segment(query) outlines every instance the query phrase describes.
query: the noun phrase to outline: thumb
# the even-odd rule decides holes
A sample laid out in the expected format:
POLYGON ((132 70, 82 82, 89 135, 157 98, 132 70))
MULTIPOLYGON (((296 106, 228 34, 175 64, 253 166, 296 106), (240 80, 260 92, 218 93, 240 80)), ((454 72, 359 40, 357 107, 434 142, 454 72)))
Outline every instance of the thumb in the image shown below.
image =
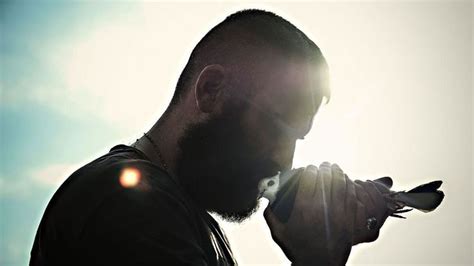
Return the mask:
POLYGON ((379 191, 382 193, 386 193, 390 192, 391 186, 392 188, 393 183, 392 179, 390 177, 386 176, 386 177, 379 178, 372 181, 368 180, 369 181, 374 183, 379 191))
POLYGON ((280 222, 276 215, 274 213, 269 204, 264 211, 264 217, 272 232, 273 231, 282 232, 284 228, 284 224, 280 222))

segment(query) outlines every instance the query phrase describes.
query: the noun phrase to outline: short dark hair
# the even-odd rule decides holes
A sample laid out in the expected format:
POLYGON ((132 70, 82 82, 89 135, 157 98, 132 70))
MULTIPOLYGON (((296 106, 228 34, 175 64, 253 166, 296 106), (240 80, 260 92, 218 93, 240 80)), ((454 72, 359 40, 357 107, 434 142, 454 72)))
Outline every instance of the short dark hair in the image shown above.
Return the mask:
MULTIPOLYGON (((232 56, 237 57, 232 53, 232 49, 239 45, 250 45, 254 47, 270 47, 279 49, 284 55, 300 56, 312 60, 327 69, 327 63, 318 46, 300 30, 288 21, 281 17, 271 12, 257 9, 245 9, 227 16, 225 20, 213 27, 198 43, 193 50, 188 61, 179 78, 177 84, 170 106, 174 106, 178 104, 185 93, 186 88, 191 86, 200 72, 206 65, 220 63, 224 60, 232 60, 232 56)), ((325 97, 328 103, 330 95, 329 86, 326 81, 325 84, 320 84, 319 92, 320 98, 325 97)))

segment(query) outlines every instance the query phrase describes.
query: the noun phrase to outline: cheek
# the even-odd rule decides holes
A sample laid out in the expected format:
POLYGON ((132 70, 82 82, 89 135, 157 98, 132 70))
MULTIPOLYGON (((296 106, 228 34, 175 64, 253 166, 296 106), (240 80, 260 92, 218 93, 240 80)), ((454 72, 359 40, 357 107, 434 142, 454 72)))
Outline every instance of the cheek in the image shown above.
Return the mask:
POLYGON ((282 131, 275 128, 275 124, 266 117, 261 117, 257 115, 247 116, 245 128, 249 128, 248 134, 248 138, 251 142, 252 147, 256 147, 256 157, 265 160, 269 160, 286 167, 292 164, 296 141, 288 138, 282 131))
POLYGON ((292 166, 293 157, 295 148, 296 140, 294 139, 290 139, 277 125, 274 121, 270 120, 268 116, 262 114, 251 107, 242 116, 240 121, 243 133, 249 146, 247 154, 247 162, 257 163, 262 171, 268 171, 277 167, 282 168, 287 168, 292 166))
POLYGON ((250 146, 254 148, 256 155, 260 156, 264 156, 269 154, 273 149, 273 147, 278 140, 276 139, 278 138, 276 130, 272 129, 269 121, 253 113, 254 114, 244 116, 242 123, 242 127, 246 130, 246 138, 248 139, 250 146))

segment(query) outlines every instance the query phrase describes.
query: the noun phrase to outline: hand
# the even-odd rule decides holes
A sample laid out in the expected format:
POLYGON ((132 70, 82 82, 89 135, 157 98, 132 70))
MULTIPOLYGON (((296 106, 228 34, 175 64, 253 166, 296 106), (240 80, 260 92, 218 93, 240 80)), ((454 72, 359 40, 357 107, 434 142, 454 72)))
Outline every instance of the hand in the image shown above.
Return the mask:
POLYGON ((337 165, 325 162, 320 165, 319 170, 316 166, 310 165, 302 172, 299 180, 298 189, 293 207, 288 221, 284 224, 277 219, 270 208, 266 209, 264 215, 272 233, 273 238, 292 262, 296 264, 307 265, 344 265, 349 255, 353 243, 352 238, 354 230, 354 221, 356 216, 357 202, 354 183, 348 179, 337 165))
POLYGON ((265 217, 272 233, 272 237, 282 249, 290 260, 295 264, 344 265, 350 253, 352 245, 363 242, 369 242, 377 239, 379 229, 385 220, 384 215, 380 214, 379 205, 374 203, 372 197, 380 193, 370 182, 353 183, 336 164, 331 165, 326 162, 321 164, 319 169, 312 165, 307 167, 301 174, 293 209, 287 222, 283 224, 278 220, 269 207, 265 211, 265 217), (373 215, 381 221, 374 230, 367 230, 367 214, 373 215))
POLYGON ((383 195, 391 192, 389 187, 380 182, 368 180, 364 182, 359 180, 355 180, 356 194, 357 200, 356 223, 354 226, 353 245, 361 243, 375 241, 379 235, 380 229, 390 214, 391 213, 387 207, 387 203, 383 195), (375 228, 368 230, 367 218, 375 218, 376 221, 375 228))

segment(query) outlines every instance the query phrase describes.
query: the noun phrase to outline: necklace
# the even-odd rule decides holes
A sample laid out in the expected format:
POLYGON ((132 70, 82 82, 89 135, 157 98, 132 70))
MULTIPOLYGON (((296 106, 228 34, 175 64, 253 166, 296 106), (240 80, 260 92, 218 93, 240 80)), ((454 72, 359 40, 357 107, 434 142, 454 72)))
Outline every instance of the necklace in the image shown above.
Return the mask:
POLYGON ((165 171, 168 172, 168 168, 167 165, 162 156, 157 145, 147 133, 144 133, 144 135, 153 146, 154 149, 165 171))

